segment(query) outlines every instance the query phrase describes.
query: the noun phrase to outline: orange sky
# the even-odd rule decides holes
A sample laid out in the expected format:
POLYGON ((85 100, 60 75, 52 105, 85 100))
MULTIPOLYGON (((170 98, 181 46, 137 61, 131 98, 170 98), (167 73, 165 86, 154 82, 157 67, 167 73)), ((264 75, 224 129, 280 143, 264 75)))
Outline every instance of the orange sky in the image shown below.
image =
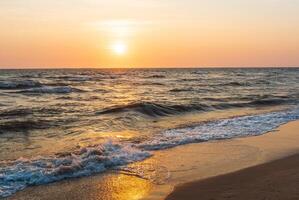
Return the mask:
POLYGON ((259 67, 299 66, 299 0, 293 0, 167 0, 84 0, 0 0, 0 67, 28 68, 37 67, 207 67, 211 66, 216 67, 259 67))

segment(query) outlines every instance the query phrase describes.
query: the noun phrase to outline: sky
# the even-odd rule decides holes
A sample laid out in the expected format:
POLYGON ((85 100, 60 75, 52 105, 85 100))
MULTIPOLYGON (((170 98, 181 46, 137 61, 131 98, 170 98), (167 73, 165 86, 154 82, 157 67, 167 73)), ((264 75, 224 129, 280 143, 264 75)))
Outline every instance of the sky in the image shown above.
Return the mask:
POLYGON ((286 67, 299 66, 299 0, 108 0, 0 0, 0 68, 44 68, 87 67, 198 67, 286 67))

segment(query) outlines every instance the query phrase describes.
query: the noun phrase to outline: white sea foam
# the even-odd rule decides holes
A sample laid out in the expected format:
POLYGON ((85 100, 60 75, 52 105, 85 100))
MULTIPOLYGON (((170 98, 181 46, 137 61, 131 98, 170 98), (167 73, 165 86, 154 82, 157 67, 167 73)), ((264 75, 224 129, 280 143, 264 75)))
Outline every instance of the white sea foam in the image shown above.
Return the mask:
POLYGON ((68 154, 60 155, 53 157, 40 157, 32 159, 27 159, 21 158, 13 162, 7 163, 7 166, 0 168, 0 197, 5 197, 10 195, 19 190, 21 190, 28 186, 44 184, 57 181, 68 178, 87 176, 96 173, 102 172, 109 168, 126 164, 144 159, 150 156, 150 153, 134 148, 129 144, 121 144, 110 142, 104 143, 106 144, 96 146, 83 148, 75 152, 68 154))
POLYGON ((263 114, 248 116, 237 117, 228 119, 219 120, 201 124, 196 126, 184 128, 168 130, 159 135, 152 140, 139 144, 138 147, 148 150, 156 150, 169 148, 180 145, 185 144, 198 142, 202 142, 211 140, 228 139, 237 137, 252 136, 260 135, 270 131, 287 122, 299 119, 299 108, 294 109, 294 110, 275 112, 263 114))

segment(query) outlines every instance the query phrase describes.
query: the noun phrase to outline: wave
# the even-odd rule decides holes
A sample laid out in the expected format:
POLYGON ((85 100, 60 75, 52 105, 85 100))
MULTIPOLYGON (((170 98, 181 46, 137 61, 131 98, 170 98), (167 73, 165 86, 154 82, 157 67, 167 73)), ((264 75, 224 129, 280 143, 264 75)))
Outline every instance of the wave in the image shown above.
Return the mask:
MULTIPOLYGON (((128 105, 112 107, 98 112, 95 114, 111 114, 129 112, 135 112, 152 117, 161 117, 165 116, 181 114, 189 112, 202 111, 202 112, 214 110, 220 110, 234 108, 253 107, 268 106, 272 106, 288 104, 295 103, 296 101, 292 99, 284 98, 272 97, 274 98, 265 98, 244 102, 230 103, 230 102, 214 104, 203 104, 205 103, 200 104, 178 105, 161 105, 163 104, 145 102, 128 104, 128 105)), ((220 101, 222 100, 217 100, 220 101)))
POLYGON ((156 82, 137 82, 133 83, 134 85, 143 86, 165 86, 165 84, 164 83, 156 82))
POLYGON ((267 99, 255 100, 251 102, 252 105, 263 106, 267 106, 278 105, 286 103, 290 103, 293 101, 289 99, 277 99, 273 98, 275 99, 267 99))
POLYGON ((25 108, 7 109, 0 111, 0 133, 8 133, 6 132, 12 133, 16 132, 23 133, 32 130, 48 129, 54 126, 62 126, 74 122, 74 119, 71 117, 59 117, 63 114, 72 113, 77 112, 76 109, 68 110, 63 107, 68 105, 66 104, 61 105, 57 104, 57 105, 50 107, 45 107, 25 108))
POLYGON ((33 113, 32 109, 20 108, 16 108, 18 109, 7 110, 9 109, 0 111, 0 116, 3 117, 7 118, 8 117, 18 117, 22 116, 22 117, 33 114, 33 113))
POLYGON ((20 89, 35 88, 40 87, 43 85, 39 82, 30 80, 26 80, 24 81, 1 81, 0 84, 0 89, 5 90, 20 89))
MULTIPOLYGON (((4 117, 2 119, 12 118, 14 119, 19 117, 23 117, 31 115, 36 115, 40 114, 44 116, 56 114, 62 114, 60 113, 65 112, 69 111, 65 109, 64 106, 68 106, 68 104, 66 103, 64 104, 60 104, 62 105, 56 104, 55 106, 47 107, 38 107, 30 108, 26 107, 18 108, 12 108, 8 109, 0 110, 0 117, 4 117)), ((73 104, 72 105, 73 107, 73 104)))
POLYGON ((91 77, 87 76, 80 76, 76 77, 70 77, 66 80, 76 82, 81 82, 90 81, 91 79, 91 77))
POLYGON ((37 88, 33 88, 19 91, 16 93, 23 93, 40 94, 63 94, 75 92, 83 92, 85 91, 76 88, 67 86, 55 87, 44 86, 44 87, 37 88))
POLYGON ((79 82, 90 81, 91 79, 91 77, 89 76, 46 76, 46 78, 51 79, 61 80, 70 81, 79 82))
POLYGON ((218 84, 221 86, 244 86, 248 85, 248 83, 238 82, 228 82, 230 83, 218 84))
POLYGON ((175 88, 177 89, 172 89, 168 91, 171 92, 187 92, 194 91, 194 89, 192 88, 180 88, 182 89, 175 88))
POLYGON ((43 120, 25 119, 20 119, 18 120, 14 120, 2 121, 0 124, 0 133, 13 132, 22 132, 34 129, 45 129, 50 127, 52 122, 43 120))
POLYGON ((198 78, 182 78, 184 79, 179 79, 179 81, 190 82, 196 81, 194 82, 197 82, 201 80, 198 78))
POLYGON ((145 77, 146 78, 166 78, 166 76, 164 75, 153 75, 145 77))
POLYGON ((74 152, 59 154, 52 157, 41 157, 30 159, 21 158, 15 161, 11 161, 3 164, 7 166, 0 168, 0 197, 6 197, 29 186, 45 184, 69 178, 73 178, 87 176, 95 173, 99 173, 111 168, 127 164, 147 158, 151 155, 150 153, 133 147, 129 144, 122 144, 110 142, 103 144, 79 149, 74 152))
POLYGON ((266 80, 253 80, 250 82, 242 82, 234 81, 226 83, 224 83, 212 85, 209 86, 230 86, 235 87, 242 86, 246 86, 261 85, 267 85, 271 84, 271 82, 266 80))
POLYGON ((203 86, 212 87, 218 87, 229 86, 234 87, 243 86, 247 86, 254 85, 254 83, 243 82, 234 81, 230 82, 226 82, 222 83, 223 82, 212 84, 207 84, 203 86))
POLYGON ((109 93, 109 91, 104 89, 96 89, 94 90, 93 91, 93 92, 98 93, 109 93))
POLYGON ((234 108, 253 107, 261 107, 272 106, 276 106, 290 104, 295 104, 297 101, 293 99, 285 99, 275 98, 271 98, 269 99, 262 99, 254 100, 246 102, 236 103, 224 103, 214 104, 212 107, 216 109, 225 109, 234 108))
POLYGON ((71 84, 67 83, 58 81, 58 82, 43 83, 43 86, 53 87, 57 87, 60 86, 60 87, 64 86, 68 86, 71 84))
POLYGON ((99 114, 109 114, 125 112, 131 111, 140 113, 151 117, 164 116, 178 114, 185 112, 196 111, 194 110, 201 111, 206 110, 210 107, 204 104, 200 105, 191 105, 187 106, 183 105, 170 105, 168 106, 155 103, 141 102, 143 103, 135 103, 123 106, 116 107, 110 108, 107 109, 96 113, 99 114))
POLYGON ((154 139, 137 145, 140 148, 147 150, 159 150, 173 147, 184 144, 201 142, 213 140, 229 139, 237 137, 253 136, 260 135, 273 130, 281 125, 291 121, 298 120, 299 118, 299 108, 297 107, 296 109, 292 110, 268 113, 264 114, 245 116, 219 120, 200 124, 192 127, 188 127, 184 128, 168 130, 157 136, 154 139))

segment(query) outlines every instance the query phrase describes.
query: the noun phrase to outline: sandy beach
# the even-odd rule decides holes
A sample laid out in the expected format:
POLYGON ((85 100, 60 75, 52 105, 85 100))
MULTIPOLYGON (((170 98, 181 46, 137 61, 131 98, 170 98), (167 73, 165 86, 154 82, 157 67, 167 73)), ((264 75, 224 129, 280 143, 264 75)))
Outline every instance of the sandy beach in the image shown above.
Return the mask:
POLYGON ((200 181, 185 184, 176 188, 165 200, 182 200, 187 199, 192 200, 199 199, 206 200, 211 199, 216 200, 225 199, 240 200, 238 199, 249 200, 254 199, 258 200, 271 199, 271 200, 294 199, 294 200, 299 198, 298 186, 299 178, 299 173, 298 169, 299 165, 299 155, 297 154, 292 156, 267 163, 228 174, 215 177, 200 181))
POLYGON ((113 171, 95 176, 76 179, 67 180, 51 184, 28 188, 15 194, 7 199, 119 199, 165 199, 168 194, 168 199, 198 199, 198 191, 205 190, 206 199, 210 198, 209 194, 217 192, 220 196, 214 197, 222 199, 226 197, 238 199, 238 193, 247 191, 248 195, 248 199, 252 198, 252 190, 262 190, 264 193, 262 197, 273 199, 277 192, 283 191, 291 193, 287 197, 293 198, 296 192, 292 186, 296 186, 298 174, 295 169, 299 167, 298 156, 290 156, 299 152, 299 131, 298 133, 299 122, 297 121, 285 124, 275 131, 259 136, 185 145, 170 149, 156 152, 152 157, 144 161, 129 165, 131 173, 113 171), (290 187, 284 187, 278 188, 286 182, 289 182, 290 187), (148 175, 147 177, 141 177, 137 172, 142 172, 148 175), (217 187, 225 182, 225 187, 217 187), (240 184, 241 179, 242 187, 234 187, 240 184), (192 196, 185 196, 186 193, 192 196), (136 175, 131 172, 136 171, 136 175), (211 179, 206 179, 210 177, 215 177, 211 179), (247 167, 257 166, 252 168, 247 167))
POLYGON ((299 199, 298 189, 299 175, 298 169, 299 165, 299 154, 297 154, 292 141, 297 141, 296 136, 298 133, 298 121, 296 122, 292 122, 280 127, 279 131, 274 134, 270 133, 262 136, 252 138, 242 139, 241 140, 245 140, 251 144, 255 143, 262 150, 266 160, 271 159, 275 159, 275 160, 244 169, 234 172, 184 184, 176 187, 172 193, 166 198, 167 200, 194 199, 254 199, 299 199), (284 142, 278 143, 276 140, 284 138, 284 142), (284 155, 288 157, 277 159, 284 155), (287 144, 290 148, 288 153, 287 148, 287 144), (288 156, 286 155, 295 153, 294 155, 288 156))

